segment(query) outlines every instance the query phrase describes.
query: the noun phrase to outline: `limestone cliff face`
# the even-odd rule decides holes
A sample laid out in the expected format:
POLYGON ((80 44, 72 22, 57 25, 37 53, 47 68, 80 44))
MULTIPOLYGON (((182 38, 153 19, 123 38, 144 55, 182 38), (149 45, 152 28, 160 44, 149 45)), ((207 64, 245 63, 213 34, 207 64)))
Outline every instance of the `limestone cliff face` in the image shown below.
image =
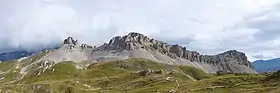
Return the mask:
POLYGON ((85 61, 92 62, 103 62, 117 60, 122 60, 130 58, 142 58, 152 60, 161 63, 175 65, 186 65, 195 67, 200 69, 208 73, 224 72, 237 73, 256 73, 252 68, 251 63, 247 59, 244 53, 239 52, 235 50, 231 50, 217 55, 203 55, 195 51, 191 51, 186 48, 179 45, 173 45, 162 42, 148 37, 142 34, 136 33, 129 33, 128 35, 122 36, 118 36, 113 38, 107 43, 98 47, 93 47, 86 44, 80 44, 77 39, 76 41, 73 37, 69 37, 63 41, 63 43, 60 48, 51 52, 37 62, 46 61, 51 61, 55 63, 66 61, 74 61, 80 64, 85 61))
POLYGON ((237 50, 232 50, 216 55, 203 55, 195 51, 191 51, 186 48, 176 44, 177 45, 171 45, 148 37, 143 35, 143 34, 136 33, 132 32, 134 33, 130 33, 127 35, 122 37, 120 36, 115 37, 110 40, 108 44, 105 44, 99 47, 95 50, 94 49, 93 54, 95 54, 100 55, 100 51, 108 51, 106 52, 102 52, 102 57, 110 55, 112 57, 113 55, 116 59, 120 58, 120 59, 133 57, 140 58, 144 58, 153 60, 158 61, 163 61, 163 63, 179 65, 188 65, 203 69, 205 71, 210 73, 214 73, 218 71, 223 71, 237 73, 255 73, 250 62, 248 61, 246 56, 244 53, 236 51, 237 50))

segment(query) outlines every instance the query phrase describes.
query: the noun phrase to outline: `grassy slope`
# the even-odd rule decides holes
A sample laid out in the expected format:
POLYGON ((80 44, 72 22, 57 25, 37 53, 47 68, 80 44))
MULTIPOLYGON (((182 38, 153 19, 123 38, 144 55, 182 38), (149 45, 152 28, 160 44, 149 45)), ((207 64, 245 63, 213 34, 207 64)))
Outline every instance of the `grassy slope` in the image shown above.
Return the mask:
POLYGON ((86 69, 80 70, 76 69, 73 62, 64 62, 57 64, 43 72, 39 75, 36 74, 39 72, 34 72, 29 74, 21 81, 17 82, 13 84, 4 85, 0 85, 0 92, 6 91, 10 91, 12 93, 81 93, 122 93, 126 92, 131 93, 167 93, 171 90, 176 90, 177 92, 202 93, 269 93, 279 93, 279 81, 275 80, 269 81, 273 79, 267 79, 267 76, 263 75, 255 75, 251 74, 241 75, 232 75, 234 74, 218 76, 209 75, 198 69, 192 67, 184 66, 174 66, 163 64, 156 63, 149 60, 139 59, 127 59, 129 60, 116 61, 100 63, 95 63, 91 65, 86 69), (144 76, 139 75, 137 72, 144 69, 148 69, 156 71, 161 71, 161 73, 156 73, 154 72, 148 75, 144 76), (179 85, 178 90, 176 81, 178 81, 179 85), (171 77, 171 79, 167 80, 167 77, 171 77), (193 79, 198 80, 194 81, 193 79))

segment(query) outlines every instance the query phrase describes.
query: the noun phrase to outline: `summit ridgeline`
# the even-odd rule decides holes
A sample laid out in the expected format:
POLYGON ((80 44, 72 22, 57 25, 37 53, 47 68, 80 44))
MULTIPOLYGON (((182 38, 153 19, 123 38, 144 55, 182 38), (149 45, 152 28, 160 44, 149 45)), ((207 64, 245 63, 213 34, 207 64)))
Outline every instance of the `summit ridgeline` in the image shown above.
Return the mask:
MULTIPOLYGON (((180 65, 191 66, 202 70, 207 73, 218 73, 216 72, 223 73, 257 73, 253 69, 251 62, 248 61, 246 56, 244 53, 234 50, 230 50, 220 54, 214 55, 204 55, 199 53, 195 51, 191 51, 184 47, 177 44, 173 45, 154 39, 139 33, 132 32, 124 36, 117 36, 112 38, 109 42, 102 45, 98 47, 93 47, 87 44, 80 44, 79 41, 72 37, 66 38, 62 43, 61 47, 52 51, 51 50, 32 64, 45 63, 49 63, 56 64, 65 61, 72 61, 77 63, 77 67, 82 68, 86 68, 86 66, 92 63, 105 62, 111 61, 122 60, 133 58, 138 58, 151 60, 160 63, 172 65, 180 65)), ((26 69, 31 68, 37 68, 32 66, 34 65, 26 66, 26 69)))

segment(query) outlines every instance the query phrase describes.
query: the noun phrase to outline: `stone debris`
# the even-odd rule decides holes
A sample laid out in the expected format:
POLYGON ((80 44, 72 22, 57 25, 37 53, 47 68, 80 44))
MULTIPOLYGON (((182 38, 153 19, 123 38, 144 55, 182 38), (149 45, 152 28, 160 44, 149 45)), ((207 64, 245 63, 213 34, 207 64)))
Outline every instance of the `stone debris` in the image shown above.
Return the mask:
POLYGON ((138 75, 141 76, 145 76, 149 75, 155 71, 151 69, 146 69, 138 71, 138 75))
POLYGON ((82 85, 88 88, 91 88, 91 86, 86 84, 84 84, 82 85))
POLYGON ((0 80, 6 79, 5 78, 5 77, 1 77, 0 80))

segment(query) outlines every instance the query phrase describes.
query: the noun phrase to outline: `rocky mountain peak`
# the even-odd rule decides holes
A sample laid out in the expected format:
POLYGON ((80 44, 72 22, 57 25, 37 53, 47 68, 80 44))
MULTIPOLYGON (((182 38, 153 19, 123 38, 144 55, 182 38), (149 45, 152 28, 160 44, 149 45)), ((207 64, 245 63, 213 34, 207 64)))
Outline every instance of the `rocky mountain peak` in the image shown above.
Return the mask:
POLYGON ((63 45, 67 45, 68 48, 72 49, 76 48, 87 49, 91 49, 96 47, 94 45, 94 47, 84 43, 79 44, 78 39, 77 41, 74 37, 70 37, 70 36, 64 40, 63 45))
POLYGON ((245 53, 237 51, 238 50, 231 50, 227 51, 219 55, 222 55, 226 58, 234 58, 235 61, 236 59, 237 63, 238 61, 240 65, 241 64, 247 66, 251 68, 253 68, 252 64, 251 63, 250 61, 249 63, 247 56, 246 57, 245 53))
POLYGON ((248 63, 249 62, 245 54, 245 53, 237 51, 238 50, 231 50, 227 51, 223 53, 219 54, 219 55, 224 57, 227 58, 235 58, 235 60, 239 61, 237 62, 242 62, 243 60, 244 63, 248 63))
POLYGON ((117 36, 111 39, 109 43, 104 45, 106 46, 106 47, 110 49, 119 49, 130 50, 142 48, 150 46, 152 44, 151 39, 146 36, 145 36, 142 34, 134 32, 132 32, 127 35, 123 36, 117 36))
POLYGON ((104 44, 103 46, 99 47, 99 49, 104 50, 129 50, 144 49, 148 51, 156 51, 164 55, 166 55, 173 59, 180 58, 186 59, 192 62, 196 62, 215 63, 225 63, 229 61, 234 61, 238 63, 239 64, 244 65, 248 67, 252 67, 245 54, 241 52, 235 51, 237 50, 232 50, 216 55, 202 55, 199 53, 195 51, 191 51, 184 47, 177 44, 173 45, 162 42, 148 37, 142 34, 134 32, 132 32, 127 35, 123 36, 119 36, 112 38, 108 44, 104 44))
POLYGON ((199 61, 199 57, 200 55, 198 52, 192 51, 187 50, 187 48, 179 45, 177 44, 173 45, 165 43, 161 41, 156 40, 152 38, 150 38, 142 34, 134 32, 132 32, 127 35, 123 36, 119 36, 112 38, 108 44, 103 44, 105 45, 101 46, 101 49, 105 50, 109 49, 116 50, 130 50, 139 49, 154 50, 165 55, 167 55, 172 58, 182 57, 192 61, 199 61))
POLYGON ((77 45, 78 44, 78 40, 77 40, 72 37, 68 37, 68 38, 64 40, 63 45, 68 44, 77 45))
POLYGON ((228 51, 227 51, 223 53, 219 54, 222 55, 223 55, 227 57, 242 57, 239 59, 247 60, 247 58, 245 54, 245 53, 240 52, 236 50, 230 50, 228 51))
POLYGON ((144 35, 140 33, 135 32, 131 32, 127 35, 125 36, 129 36, 134 37, 140 36, 144 37, 144 35))

